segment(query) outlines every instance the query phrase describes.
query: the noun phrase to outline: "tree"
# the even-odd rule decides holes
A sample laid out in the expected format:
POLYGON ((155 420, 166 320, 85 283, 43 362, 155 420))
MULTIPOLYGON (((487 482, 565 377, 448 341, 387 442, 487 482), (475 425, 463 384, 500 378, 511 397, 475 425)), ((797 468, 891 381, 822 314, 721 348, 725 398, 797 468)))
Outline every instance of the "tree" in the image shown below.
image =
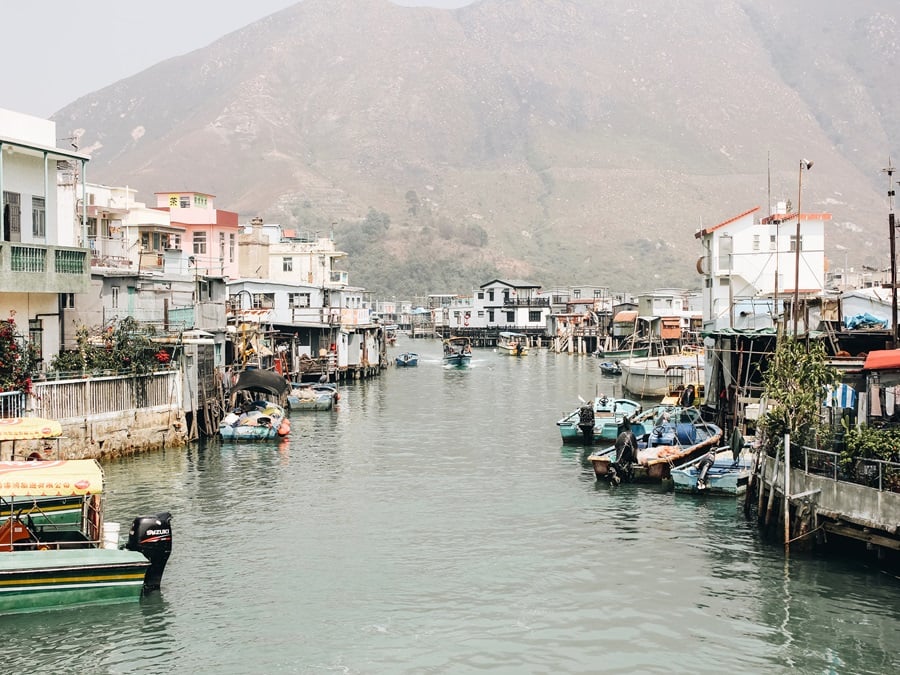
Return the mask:
POLYGON ((839 380, 839 372, 828 364, 824 344, 818 341, 813 342, 785 337, 780 340, 766 368, 763 379, 766 399, 772 406, 762 419, 761 425, 765 432, 770 446, 774 446, 787 432, 791 435, 792 443, 809 444, 814 442, 821 423, 819 414, 823 392, 827 386, 836 384, 839 380))

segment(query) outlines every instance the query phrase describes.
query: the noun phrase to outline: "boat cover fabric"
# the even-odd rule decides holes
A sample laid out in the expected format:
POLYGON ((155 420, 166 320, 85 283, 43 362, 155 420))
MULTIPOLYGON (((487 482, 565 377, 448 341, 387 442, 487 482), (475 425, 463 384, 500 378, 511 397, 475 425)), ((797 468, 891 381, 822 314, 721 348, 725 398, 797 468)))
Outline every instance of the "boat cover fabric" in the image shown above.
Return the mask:
POLYGON ((93 459, 81 460, 31 461, 0 461, 0 497, 48 496, 78 496, 90 494, 98 494, 102 493, 103 475, 100 465, 93 459))
POLYGON ((290 383, 280 374, 273 371, 263 370, 247 370, 240 373, 237 381, 232 388, 232 391, 239 391, 243 390, 250 391, 261 392, 279 396, 286 394, 291 388, 290 383))
POLYGON ((26 440, 56 438, 62 435, 62 428, 59 421, 36 417, 0 418, 0 442, 8 440, 26 440))

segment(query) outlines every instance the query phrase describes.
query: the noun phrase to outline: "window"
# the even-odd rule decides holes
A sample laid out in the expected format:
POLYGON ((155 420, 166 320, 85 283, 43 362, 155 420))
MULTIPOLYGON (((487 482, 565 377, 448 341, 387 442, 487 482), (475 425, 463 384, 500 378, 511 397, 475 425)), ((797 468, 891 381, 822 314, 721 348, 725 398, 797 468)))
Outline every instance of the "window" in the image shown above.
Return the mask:
POLYGON ((582 297, 581 296, 581 289, 573 289, 573 297, 577 299, 582 297))
POLYGON ((29 341, 34 350, 36 358, 40 360, 42 357, 42 337, 43 331, 41 319, 29 319, 29 341))
POLYGON ((63 293, 59 295, 60 309, 72 309, 75 307, 74 302, 74 293, 63 293))
POLYGON ((32 197, 32 213, 33 237, 46 237, 46 222, 45 199, 37 197, 32 197))
POLYGON ((769 250, 771 251, 775 251, 776 249, 776 235, 770 235, 770 241, 769 250))
POLYGON ((494 292, 493 290, 489 290, 488 293, 488 301, 494 302, 494 292))
POLYGON ((20 233, 20 194, 11 192, 3 191, 3 239, 10 240, 17 240, 20 238, 11 236, 20 233))
POLYGON ((285 257, 282 259, 283 269, 284 272, 293 272, 293 267, 292 263, 293 261, 292 257, 285 257))
POLYGON ((111 292, 111 308, 116 309, 119 307, 118 298, 119 300, 119 287, 115 286, 110 288, 111 292))
POLYGON ((206 232, 201 231, 192 233, 193 253, 199 255, 205 255, 207 251, 207 241, 206 232))
POLYGON ((757 251, 761 250, 760 249, 760 235, 756 234, 757 235, 753 235, 752 250, 757 251))
POLYGON ((310 306, 310 293, 289 293, 289 308, 306 308, 310 306))
POLYGON ((494 312, 493 310, 489 310, 488 313, 488 322, 493 323, 494 321, 494 312))
POLYGON ((219 259, 224 261, 225 257, 225 253, 226 241, 224 232, 219 232, 219 259))
POLYGON ((194 195, 194 206, 201 208, 206 208, 208 204, 208 197, 205 195, 201 195, 197 194, 199 195, 194 195))
MULTIPOLYGON (((791 235, 790 242, 790 252, 797 252, 797 239, 796 235, 791 235)), ((799 250, 802 251, 803 249, 803 239, 801 234, 799 241, 799 250)))
POLYGON ((96 238, 97 234, 97 219, 92 217, 86 218, 87 235, 90 237, 96 238))
POLYGON ((191 199, 189 195, 184 195, 179 197, 179 208, 190 208, 191 204, 191 199))
POLYGON ((485 296, 484 292, 483 291, 479 291, 477 294, 477 298, 481 300, 483 300, 485 296))
POLYGON ((506 320, 508 324, 514 324, 515 322, 515 312, 513 311, 509 311, 505 313, 506 315, 506 320))
POLYGON ((234 262, 235 258, 235 245, 236 239, 235 234, 231 233, 233 234, 229 234, 229 257, 228 255, 229 262, 234 262))
POLYGON ((531 323, 537 323, 541 322, 542 318, 542 312, 538 310, 529 310, 529 316, 528 321, 531 323))

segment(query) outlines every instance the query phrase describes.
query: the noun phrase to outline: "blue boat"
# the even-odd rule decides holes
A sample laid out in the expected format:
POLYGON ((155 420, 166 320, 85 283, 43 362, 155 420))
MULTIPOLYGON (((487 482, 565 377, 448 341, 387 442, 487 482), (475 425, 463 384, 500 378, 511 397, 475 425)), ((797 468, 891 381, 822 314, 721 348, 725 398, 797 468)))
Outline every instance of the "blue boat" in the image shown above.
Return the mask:
POLYGON ((466 367, 471 363, 472 355, 471 340, 467 337, 451 337, 443 341, 443 360, 445 365, 457 367, 466 367))
POLYGON ((602 374, 612 376, 616 376, 621 374, 621 368, 617 362, 613 361, 604 361, 599 364, 599 368, 602 374))
POLYGON ((751 456, 747 454, 743 438, 739 432, 734 432, 730 446, 712 449, 700 457, 675 467, 671 471, 675 491, 698 494, 738 495, 746 492, 753 469, 753 461, 751 456))
POLYGON ((596 397, 589 403, 583 401, 581 406, 573 411, 565 417, 557 421, 563 443, 576 442, 584 442, 585 436, 584 428, 587 424, 592 430, 591 443, 615 440, 624 421, 625 417, 632 417, 641 411, 642 407, 641 403, 630 399, 620 398, 611 398, 601 394, 596 397), (589 415, 592 409, 593 415, 589 415))
POLYGON ((413 367, 417 366, 418 360, 418 354, 413 352, 405 352, 396 356, 395 362, 398 367, 413 367))
POLYGON ((309 411, 332 410, 339 400, 340 396, 336 385, 331 383, 323 383, 293 383, 291 391, 287 396, 287 407, 292 411, 309 411))

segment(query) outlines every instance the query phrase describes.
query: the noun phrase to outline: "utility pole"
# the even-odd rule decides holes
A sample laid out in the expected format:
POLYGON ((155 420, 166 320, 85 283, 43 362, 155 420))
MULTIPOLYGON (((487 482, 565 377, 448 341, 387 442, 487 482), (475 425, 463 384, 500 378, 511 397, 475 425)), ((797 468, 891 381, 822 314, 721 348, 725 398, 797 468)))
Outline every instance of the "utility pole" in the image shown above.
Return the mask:
POLYGON ((898 327, 897 323, 898 315, 897 283, 895 226, 894 203, 894 189, 892 179, 892 175, 895 170, 889 157, 889 166, 882 171, 888 174, 889 222, 890 262, 892 299, 892 348, 896 349, 898 345, 898 327))

